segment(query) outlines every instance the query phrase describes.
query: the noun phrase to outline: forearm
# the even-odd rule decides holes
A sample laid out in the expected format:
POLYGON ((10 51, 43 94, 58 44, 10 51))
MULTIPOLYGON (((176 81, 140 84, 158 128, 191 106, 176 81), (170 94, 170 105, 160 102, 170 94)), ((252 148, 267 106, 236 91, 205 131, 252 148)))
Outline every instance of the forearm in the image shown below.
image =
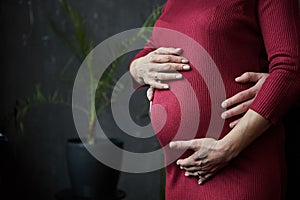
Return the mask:
POLYGON ((220 140, 220 145, 234 157, 236 156, 248 146, 268 129, 271 125, 271 123, 253 110, 249 109, 239 122, 225 137, 220 140))

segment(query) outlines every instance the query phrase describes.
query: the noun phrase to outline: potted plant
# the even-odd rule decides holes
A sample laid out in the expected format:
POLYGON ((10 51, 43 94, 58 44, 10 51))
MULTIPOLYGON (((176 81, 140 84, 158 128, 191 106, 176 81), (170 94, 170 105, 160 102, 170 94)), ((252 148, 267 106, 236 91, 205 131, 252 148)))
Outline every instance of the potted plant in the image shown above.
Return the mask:
MULTIPOLYGON (((68 168, 73 193, 77 196, 94 198, 95 197, 110 197, 115 195, 117 191, 117 184, 120 172, 105 165, 100 162, 91 155, 86 148, 86 144, 91 148, 96 148, 105 151, 107 140, 99 139, 95 135, 95 124, 99 115, 101 115, 105 109, 111 102, 110 94, 116 82, 115 73, 118 67, 122 62, 122 56, 119 59, 115 60, 105 72, 95 88, 95 78, 92 70, 90 70, 88 80, 90 84, 88 90, 92 91, 96 89, 95 99, 91 98, 90 108, 83 108, 78 105, 78 109, 87 114, 87 129, 85 138, 71 138, 67 141, 66 148, 68 168), (96 114, 91 110, 96 108, 96 114)), ((81 63, 90 53, 94 47, 94 41, 88 36, 86 24, 78 9, 71 5, 65 0, 59 0, 67 16, 70 23, 71 31, 65 31, 56 24, 53 19, 49 21, 53 29, 66 43, 72 51, 75 58, 81 63)), ((33 106, 43 104, 60 104, 68 106, 72 106, 71 100, 62 96, 58 89, 51 94, 45 95, 42 91, 41 86, 37 83, 36 89, 33 95, 25 99, 21 99, 17 102, 16 109, 16 119, 20 132, 24 131, 23 119, 28 111, 33 106)), ((143 25, 145 27, 151 27, 159 15, 162 7, 162 5, 154 9, 143 25)), ((124 143, 117 138, 109 138, 112 142, 121 148, 124 143)))

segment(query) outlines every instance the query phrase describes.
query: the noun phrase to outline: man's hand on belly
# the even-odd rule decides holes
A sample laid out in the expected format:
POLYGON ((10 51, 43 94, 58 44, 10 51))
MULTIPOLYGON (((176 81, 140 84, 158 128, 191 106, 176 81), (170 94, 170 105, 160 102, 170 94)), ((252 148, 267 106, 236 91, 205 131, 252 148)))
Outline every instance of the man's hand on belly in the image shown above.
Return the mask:
MULTIPOLYGON (((243 114, 247 111, 254 100, 255 97, 261 88, 265 80, 269 75, 268 73, 267 73, 246 72, 234 80, 238 83, 246 83, 250 82, 255 83, 255 85, 248 89, 240 92, 229 98, 224 101, 223 102, 221 106, 224 108, 227 108, 232 107, 226 111, 222 113, 221 117, 224 119, 228 119, 237 115, 243 114)), ((237 119, 229 124, 230 128, 232 128, 238 123, 240 119, 237 119)))

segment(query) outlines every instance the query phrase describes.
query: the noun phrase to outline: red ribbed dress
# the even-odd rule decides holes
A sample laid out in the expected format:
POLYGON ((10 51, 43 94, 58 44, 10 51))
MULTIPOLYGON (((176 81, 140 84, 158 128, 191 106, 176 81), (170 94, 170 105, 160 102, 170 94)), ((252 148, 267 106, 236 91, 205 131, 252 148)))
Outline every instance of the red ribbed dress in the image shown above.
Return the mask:
MULTIPOLYGON (((281 119, 299 95, 300 70, 299 65, 299 25, 298 4, 297 0, 168 0, 155 26, 175 30, 192 38, 200 44, 209 54, 215 63, 221 75, 226 91, 226 97, 230 97, 238 92, 250 87, 250 84, 238 84, 233 79, 246 71, 263 72, 269 72, 270 76, 266 80, 251 106, 252 109, 273 123, 272 127, 246 149, 225 168, 208 181, 202 185, 198 185, 196 178, 185 177, 183 172, 174 162, 166 167, 166 200, 270 200, 283 199, 285 190, 286 168, 284 152, 285 134, 281 119)), ((182 119, 179 100, 170 90, 155 90, 153 105, 160 105, 165 108, 163 112, 156 109, 151 111, 151 117, 152 125, 162 146, 167 145, 174 137, 178 130, 182 119)), ((202 63, 191 63, 192 69, 181 73, 190 84, 195 92, 199 104, 200 116, 196 138, 205 137, 210 123, 212 113, 209 89, 202 77, 194 67, 202 63)), ((152 37, 152 50, 146 47, 137 54, 134 59, 145 55, 154 49, 164 45, 163 38, 157 35, 152 37)), ((225 121, 219 138, 223 137, 230 131, 228 124, 236 118, 225 121)), ((186 99, 192 98, 183 86, 180 90, 184 93, 186 99)), ((180 87, 180 81, 170 82, 170 87, 180 87)), ((171 150, 165 150, 165 158, 167 161, 171 150)), ((189 109, 194 105, 187 103, 184 108, 189 109)), ((191 116, 187 123, 196 123, 191 116)), ((188 156, 191 152, 186 152, 181 158, 188 156)), ((183 55, 189 59, 189 54, 183 55)), ((189 126, 194 124, 185 124, 189 126)))

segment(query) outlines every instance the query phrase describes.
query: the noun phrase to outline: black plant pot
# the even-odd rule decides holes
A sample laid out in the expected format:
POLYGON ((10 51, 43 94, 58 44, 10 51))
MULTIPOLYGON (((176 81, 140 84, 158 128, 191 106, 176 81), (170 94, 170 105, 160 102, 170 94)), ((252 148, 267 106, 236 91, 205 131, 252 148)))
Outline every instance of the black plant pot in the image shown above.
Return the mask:
MULTIPOLYGON (((70 179, 72 188, 72 192, 76 197, 96 199, 113 199, 117 192, 117 186, 119 178, 120 171, 114 169, 103 164, 94 157, 86 148, 82 141, 78 138, 74 139, 69 139, 67 143, 67 160, 70 179)), ((88 147, 90 148, 94 148, 98 151, 109 151, 107 144, 108 140, 102 139, 97 141, 93 144, 88 147)), ((110 139, 114 144, 122 148, 123 146, 123 142, 116 139, 110 139)), ((119 159, 120 164, 121 166, 121 156, 118 156, 111 159, 119 159)))

